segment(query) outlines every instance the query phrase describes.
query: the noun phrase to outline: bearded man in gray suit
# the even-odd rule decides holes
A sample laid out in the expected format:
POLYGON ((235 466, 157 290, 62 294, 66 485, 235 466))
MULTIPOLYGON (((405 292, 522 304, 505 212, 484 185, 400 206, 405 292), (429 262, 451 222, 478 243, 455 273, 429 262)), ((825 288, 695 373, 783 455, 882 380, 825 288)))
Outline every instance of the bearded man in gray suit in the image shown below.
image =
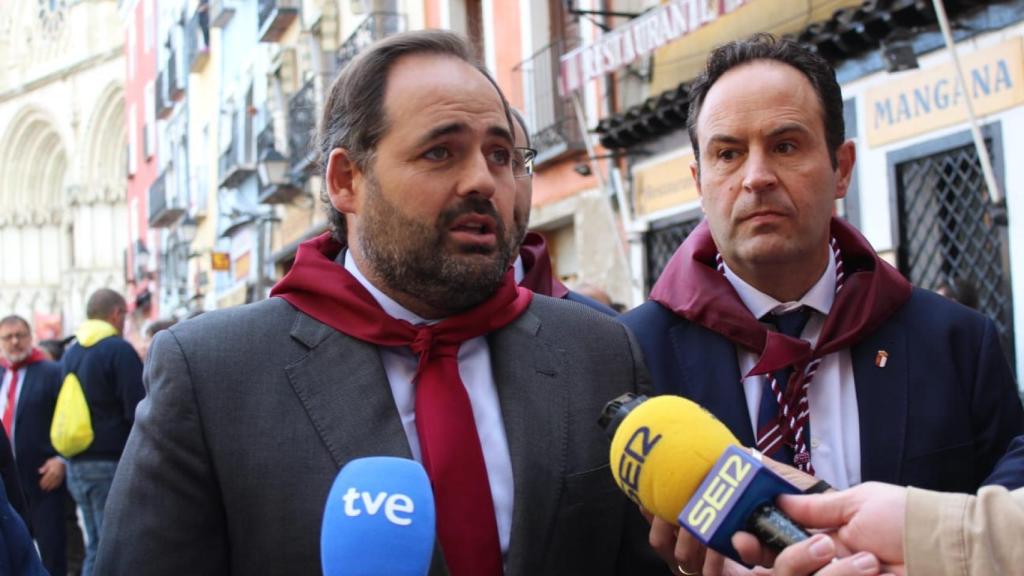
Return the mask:
POLYGON ((101 574, 319 574, 319 534, 326 497, 338 470, 353 458, 388 455, 419 459, 430 475, 438 512, 438 537, 431 574, 463 576, 668 573, 649 551, 638 511, 617 491, 608 468, 608 441, 595 422, 604 402, 626 391, 645 392, 649 381, 632 338, 621 325, 580 305, 535 295, 516 287, 510 269, 528 215, 515 208, 515 178, 525 173, 524 151, 515 149, 507 102, 461 38, 443 31, 400 34, 371 47, 347 66, 332 87, 321 127, 321 150, 332 231, 301 246, 294 266, 265 302, 203 315, 159 334, 152 348, 145 380, 147 388, 109 499, 97 571, 101 574))

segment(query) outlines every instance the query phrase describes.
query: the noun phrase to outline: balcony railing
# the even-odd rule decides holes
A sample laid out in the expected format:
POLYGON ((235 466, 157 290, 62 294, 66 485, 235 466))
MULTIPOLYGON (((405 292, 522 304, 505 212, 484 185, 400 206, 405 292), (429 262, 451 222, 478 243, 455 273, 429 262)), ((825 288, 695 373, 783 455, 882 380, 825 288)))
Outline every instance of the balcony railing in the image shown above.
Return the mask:
POLYGON ((167 73, 168 85, 168 92, 169 96, 172 101, 179 101, 183 100, 185 93, 185 87, 184 85, 185 79, 178 69, 178 54, 176 49, 172 47, 170 51, 170 55, 168 63, 167 73))
POLYGON ((209 24, 208 13, 203 13, 197 10, 190 19, 186 27, 185 36, 188 53, 190 71, 198 73, 204 69, 209 59, 210 54, 209 47, 209 24))
POLYGON ((156 114, 159 119, 167 119, 173 111, 173 102, 169 100, 167 83, 168 81, 166 71, 160 71, 156 79, 154 93, 156 114))
POLYGON ((388 12, 371 12, 366 18, 353 32, 338 49, 335 61, 335 70, 339 71, 365 48, 374 42, 406 30, 406 16, 400 13, 388 12))
POLYGON ((214 27, 223 28, 231 21, 235 13, 237 0, 209 0, 210 25, 214 27))
POLYGON ((148 196, 149 206, 149 226, 154 228, 169 227, 178 221, 185 214, 185 207, 179 205, 171 189, 172 185, 168 170, 164 170, 149 188, 148 196))
POLYGON ((261 42, 277 42, 295 19, 299 16, 300 0, 259 0, 258 10, 259 18, 259 32, 261 42))
POLYGON ((316 107, 314 81, 311 77, 289 100, 288 107, 288 136, 290 165, 293 174, 301 178, 308 174, 315 164, 317 156, 317 151, 314 144, 316 128, 316 107))
POLYGON ((525 114, 529 129, 532 147, 538 150, 537 162, 542 163, 570 153, 585 149, 584 135, 579 125, 571 99, 559 95, 560 56, 573 49, 576 42, 559 41, 548 45, 514 68, 522 73, 526 105, 525 114))
POLYGON ((256 173, 254 164, 250 158, 243 158, 244 154, 244 150, 237 139, 233 139, 229 147, 222 155, 220 159, 220 186, 227 188, 234 188, 238 186, 246 179, 256 173))

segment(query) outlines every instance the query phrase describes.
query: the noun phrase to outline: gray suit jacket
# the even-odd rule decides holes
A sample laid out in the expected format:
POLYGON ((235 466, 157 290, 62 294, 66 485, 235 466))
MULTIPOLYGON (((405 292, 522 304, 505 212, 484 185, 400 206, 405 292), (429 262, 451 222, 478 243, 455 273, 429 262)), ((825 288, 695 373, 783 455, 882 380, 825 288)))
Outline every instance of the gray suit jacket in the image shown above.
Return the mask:
MULTIPOLYGON (((275 298, 257 304, 206 314, 159 334, 151 349, 145 377, 147 396, 141 405, 107 503, 96 573, 106 575, 133 574, 320 574, 319 535, 326 496, 339 469, 352 459, 376 455, 412 456, 376 347, 340 333, 275 298)), ((634 341, 622 325, 581 305, 538 296, 518 320, 489 336, 493 368, 509 444, 514 478, 513 522, 506 569, 512 575, 667 574, 667 570, 646 548, 646 529, 638 513, 614 486, 608 467, 608 441, 595 422, 605 401, 627 391, 646 392, 650 382, 634 341)), ((439 553, 431 575, 447 573, 439 553)))

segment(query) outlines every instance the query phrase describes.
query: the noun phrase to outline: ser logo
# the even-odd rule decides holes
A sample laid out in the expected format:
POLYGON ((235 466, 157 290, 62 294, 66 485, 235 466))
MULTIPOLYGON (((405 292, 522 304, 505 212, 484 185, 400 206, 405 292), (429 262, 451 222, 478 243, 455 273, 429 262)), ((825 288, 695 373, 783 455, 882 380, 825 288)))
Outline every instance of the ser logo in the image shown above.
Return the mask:
POLYGON ((637 429, 626 443, 618 465, 618 476, 622 488, 634 502, 640 503, 638 494, 641 471, 644 463, 658 441, 662 438, 661 434, 653 435, 649 427, 644 426, 637 429))
POLYGON ((721 511, 728 505, 735 494, 738 486, 751 471, 752 464, 743 460, 740 456, 734 454, 729 456, 723 464, 717 468, 715 475, 702 494, 699 501, 694 505, 686 519, 687 523, 701 534, 706 536, 709 529, 713 524, 721 511))

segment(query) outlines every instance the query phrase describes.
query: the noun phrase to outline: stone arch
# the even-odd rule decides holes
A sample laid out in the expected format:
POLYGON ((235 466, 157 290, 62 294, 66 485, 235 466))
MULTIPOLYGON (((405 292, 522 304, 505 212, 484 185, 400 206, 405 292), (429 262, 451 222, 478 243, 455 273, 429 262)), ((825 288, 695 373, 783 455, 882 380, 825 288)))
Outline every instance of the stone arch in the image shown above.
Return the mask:
POLYGON ((51 214, 62 205, 62 192, 68 168, 68 157, 63 140, 52 119, 43 111, 33 106, 29 106, 15 115, 2 140, 5 144, 0 160, 0 210, 27 222, 36 214, 51 214))
POLYGON ((80 173, 86 175, 86 185, 98 193, 102 191, 102 196, 107 202, 123 200, 127 171, 125 148, 127 137, 125 105, 123 86, 119 83, 113 82, 104 89, 97 101, 97 105, 88 124, 87 137, 87 151, 81 160, 86 163, 80 173))

